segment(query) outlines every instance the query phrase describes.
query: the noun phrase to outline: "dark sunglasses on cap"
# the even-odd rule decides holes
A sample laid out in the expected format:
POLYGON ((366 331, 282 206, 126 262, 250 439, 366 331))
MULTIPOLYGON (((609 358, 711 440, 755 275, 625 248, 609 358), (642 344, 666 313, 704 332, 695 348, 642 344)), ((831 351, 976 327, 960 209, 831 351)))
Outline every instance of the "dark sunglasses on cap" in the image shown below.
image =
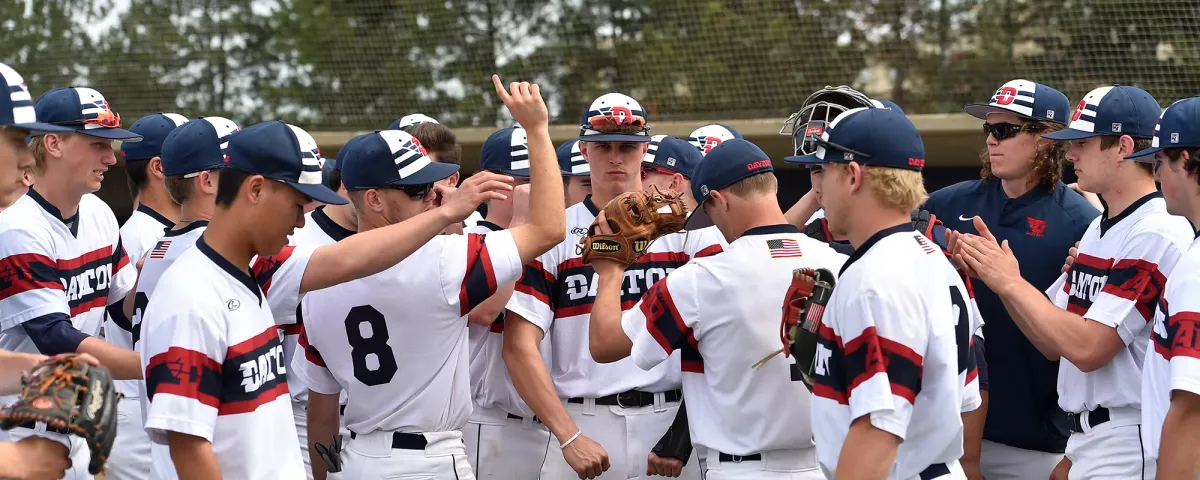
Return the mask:
POLYGON ((646 176, 652 173, 658 173, 666 175, 674 175, 676 172, 651 164, 644 164, 641 168, 641 174, 642 178, 646 178, 646 176))
POLYGON ((626 111, 618 111, 609 114, 601 115, 596 115, 588 118, 587 126, 592 130, 603 133, 619 133, 630 134, 642 132, 647 130, 647 121, 643 116, 635 115, 626 111))
POLYGON ((1009 123, 994 123, 996 124, 983 123, 983 131, 987 134, 995 137, 997 141, 1003 141, 1016 136, 1023 131, 1032 132, 1036 132, 1042 130, 1039 126, 1032 124, 1021 125, 1009 123))
POLYGON ((423 200, 432 192, 433 184, 414 185, 391 185, 385 188, 402 191, 413 200, 423 200))

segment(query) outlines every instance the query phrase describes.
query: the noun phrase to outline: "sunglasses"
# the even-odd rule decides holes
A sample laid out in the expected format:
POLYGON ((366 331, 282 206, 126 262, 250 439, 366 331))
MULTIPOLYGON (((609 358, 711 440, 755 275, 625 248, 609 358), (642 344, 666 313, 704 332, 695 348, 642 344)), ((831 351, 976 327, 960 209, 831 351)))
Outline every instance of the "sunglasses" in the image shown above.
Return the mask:
POLYGON ((654 173, 658 173, 666 175, 674 175, 675 172, 652 164, 644 164, 641 168, 641 175, 643 179, 647 177, 647 175, 654 173))
POLYGON ((417 185, 396 185, 391 187, 391 188, 402 191, 413 200, 423 200, 433 191, 433 183, 429 184, 417 185))
POLYGON ((624 110, 619 110, 608 114, 589 117, 587 121, 587 126, 593 130, 604 133, 618 133, 631 134, 647 131, 647 120, 642 116, 633 114, 624 110))
POLYGON ((50 122, 58 125, 75 125, 79 124, 88 125, 95 125, 106 128, 121 128, 121 122, 119 114, 110 110, 103 110, 95 114, 95 117, 76 121, 50 122))
POLYGON ((1021 125, 1009 123, 999 123, 991 124, 985 123, 982 130, 987 134, 995 137, 997 141, 1003 141, 1016 136, 1023 131, 1034 132, 1040 131, 1040 128, 1032 124, 1021 125))

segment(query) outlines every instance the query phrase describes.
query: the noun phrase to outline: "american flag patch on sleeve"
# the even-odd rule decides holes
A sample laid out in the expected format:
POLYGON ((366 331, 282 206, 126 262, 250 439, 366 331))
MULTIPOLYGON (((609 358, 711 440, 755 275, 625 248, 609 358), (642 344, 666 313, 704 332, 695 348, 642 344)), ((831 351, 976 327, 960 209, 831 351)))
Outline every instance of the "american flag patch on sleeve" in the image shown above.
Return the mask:
POLYGON ((163 259, 171 243, 171 240, 160 240, 150 252, 150 258, 155 259, 163 259))
POLYGON ((797 241, 793 239, 788 239, 771 239, 766 242, 772 258, 798 257, 803 255, 797 241))

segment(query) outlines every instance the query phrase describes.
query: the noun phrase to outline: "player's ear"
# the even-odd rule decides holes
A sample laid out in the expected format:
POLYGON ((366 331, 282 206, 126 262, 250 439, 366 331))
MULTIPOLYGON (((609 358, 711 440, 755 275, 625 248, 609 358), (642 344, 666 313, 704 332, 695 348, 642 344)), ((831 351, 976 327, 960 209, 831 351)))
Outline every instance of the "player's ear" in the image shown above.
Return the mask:
POLYGON ((382 213, 385 208, 385 201, 380 191, 375 189, 369 189, 364 191, 362 196, 364 204, 371 212, 382 213))
POLYGON ((251 175, 245 182, 243 186, 246 197, 253 204, 258 204, 266 194, 270 187, 267 183, 267 179, 261 175, 251 175))
POLYGON ((163 169, 161 163, 161 157, 155 155, 148 163, 148 171, 154 179, 158 181, 162 181, 165 177, 163 173, 163 169))
POLYGON ((1121 159, 1124 159, 1125 157, 1134 153, 1134 141, 1131 136, 1127 135, 1122 135, 1119 139, 1119 149, 1118 153, 1121 159))
POLYGON ((853 161, 843 166, 843 172, 846 174, 847 178, 850 183, 851 191, 855 191, 861 187, 863 182, 863 168, 861 164, 853 161))
POLYGON ((40 137, 39 141, 44 142, 43 146, 46 153, 51 156, 57 158, 62 156, 62 151, 65 141, 66 134, 47 134, 40 137))

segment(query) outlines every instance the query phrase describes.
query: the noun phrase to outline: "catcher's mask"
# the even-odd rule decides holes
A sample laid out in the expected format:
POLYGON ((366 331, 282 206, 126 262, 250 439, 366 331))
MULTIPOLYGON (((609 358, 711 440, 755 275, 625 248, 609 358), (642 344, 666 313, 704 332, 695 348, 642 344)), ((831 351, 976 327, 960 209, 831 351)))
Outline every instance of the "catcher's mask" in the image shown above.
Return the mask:
POLYGON ((803 104, 800 110, 794 113, 785 120, 779 133, 783 135, 791 134, 793 145, 793 156, 813 155, 819 146, 817 141, 825 130, 826 126, 842 113, 852 109, 866 107, 883 107, 884 105, 847 86, 834 87, 827 86, 809 96, 803 104))

